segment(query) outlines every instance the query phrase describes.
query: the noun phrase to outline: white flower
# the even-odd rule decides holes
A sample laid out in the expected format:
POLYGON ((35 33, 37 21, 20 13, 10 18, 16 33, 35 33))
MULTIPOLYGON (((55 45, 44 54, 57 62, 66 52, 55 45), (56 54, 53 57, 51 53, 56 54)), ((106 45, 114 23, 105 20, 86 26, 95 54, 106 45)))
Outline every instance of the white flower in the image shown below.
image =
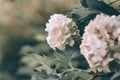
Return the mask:
POLYGON ((54 49, 57 48, 61 50, 63 50, 67 44, 71 46, 73 46, 75 42, 74 41, 73 37, 75 36, 79 36, 79 32, 75 23, 72 19, 68 18, 65 16, 61 14, 53 14, 55 15, 51 16, 51 20, 50 18, 47 24, 46 22, 46 29, 45 29, 48 33, 47 39, 47 43, 51 46, 50 47, 54 49))
MULTIPOLYGON (((90 67, 93 68, 97 68, 99 70, 104 70, 105 66, 107 66, 109 62, 113 60, 114 56, 112 57, 109 56, 112 55, 110 51, 113 50, 114 53, 120 53, 120 51, 119 51, 115 49, 120 48, 117 46, 120 46, 119 44, 120 42, 120 20, 119 22, 116 16, 111 16, 111 17, 106 15, 100 14, 101 15, 97 15, 95 19, 88 24, 89 25, 85 27, 85 34, 84 32, 83 37, 82 44, 80 46, 81 52, 85 57, 88 62, 90 67), (116 48, 112 48, 114 47, 116 46, 116 48), (117 39, 118 41, 115 40, 117 39)), ((108 70, 109 69, 105 70, 108 71, 108 70)))

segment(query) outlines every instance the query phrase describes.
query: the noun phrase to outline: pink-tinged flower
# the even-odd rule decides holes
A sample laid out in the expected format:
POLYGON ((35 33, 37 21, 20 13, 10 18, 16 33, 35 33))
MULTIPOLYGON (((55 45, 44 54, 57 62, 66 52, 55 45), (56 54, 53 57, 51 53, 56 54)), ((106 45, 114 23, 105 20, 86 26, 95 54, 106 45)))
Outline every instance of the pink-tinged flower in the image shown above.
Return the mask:
POLYGON ((95 19, 90 21, 90 23, 85 28, 85 34, 84 32, 82 39, 83 37, 82 44, 80 46, 81 52, 84 56, 88 62, 89 66, 92 68, 97 68, 98 70, 109 71, 109 69, 105 67, 109 64, 107 63, 111 62, 114 58, 115 59, 114 55, 112 54, 115 53, 120 53, 120 49, 119 51, 115 49, 117 49, 120 48, 120 22, 117 18, 116 16, 110 16, 112 17, 102 14, 98 15, 97 15, 95 19), (113 53, 111 53, 111 49, 112 51, 113 53))
POLYGON ((79 31, 77 28, 78 28, 75 23, 72 19, 68 18, 65 16, 61 14, 55 14, 49 18, 52 18, 50 19, 49 20, 47 24, 46 22, 46 27, 45 31, 49 32, 48 33, 47 39, 47 43, 51 46, 50 47, 54 49, 57 48, 61 50, 63 50, 65 47, 65 45, 73 46, 75 42, 74 39, 75 36, 79 36, 80 38, 79 31))

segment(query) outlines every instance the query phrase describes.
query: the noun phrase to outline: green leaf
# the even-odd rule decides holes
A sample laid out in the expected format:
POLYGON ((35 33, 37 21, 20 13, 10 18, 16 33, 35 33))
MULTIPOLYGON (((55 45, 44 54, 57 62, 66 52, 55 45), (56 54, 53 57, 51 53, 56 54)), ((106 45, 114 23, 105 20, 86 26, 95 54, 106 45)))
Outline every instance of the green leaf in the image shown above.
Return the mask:
POLYGON ((85 78, 83 79, 87 80, 91 78, 93 76, 84 71, 81 71, 79 74, 81 78, 85 78))
POLYGON ((91 75, 84 71, 79 69, 75 70, 68 70, 65 72, 63 74, 60 80, 89 80, 94 77, 92 76, 94 75, 91 75))
POLYGON ((57 65, 58 66, 67 66, 68 64, 68 59, 66 58, 67 57, 62 54, 58 53, 54 53, 55 58, 53 63, 57 65))
POLYGON ((44 72, 38 72, 33 75, 31 80, 59 80, 58 77, 59 76, 51 75, 46 75, 42 73, 44 72))
POLYGON ((120 71, 118 72, 116 72, 112 77, 110 80, 120 80, 120 71))
POLYGON ((53 70, 50 68, 51 62, 52 64, 52 59, 44 55, 43 56, 36 54, 31 54, 31 57, 38 62, 41 66, 35 69, 38 71, 45 70, 47 70, 45 71, 49 74, 52 73, 53 70))

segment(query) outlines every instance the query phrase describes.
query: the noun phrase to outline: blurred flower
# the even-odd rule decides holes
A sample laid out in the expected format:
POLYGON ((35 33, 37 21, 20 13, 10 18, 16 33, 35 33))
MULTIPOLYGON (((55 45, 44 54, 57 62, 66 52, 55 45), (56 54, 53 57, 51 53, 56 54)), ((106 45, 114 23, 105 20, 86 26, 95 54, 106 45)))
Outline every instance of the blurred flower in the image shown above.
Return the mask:
POLYGON ((45 29, 48 33, 47 39, 47 43, 51 46, 50 47, 54 49, 57 48, 61 50, 63 50, 65 47, 65 45, 73 46, 75 42, 74 39, 75 36, 79 36, 79 32, 75 23, 72 19, 68 18, 65 16, 61 14, 53 14, 55 15, 51 16, 51 20, 50 18, 47 24, 46 22, 46 29, 45 29))
POLYGON ((90 67, 92 68, 96 68, 100 71, 101 70, 105 71, 109 71, 109 69, 105 67, 109 64, 107 63, 111 62, 114 58, 115 60, 114 53, 116 53, 120 52, 120 50, 116 50, 120 48, 120 23, 116 16, 111 16, 111 17, 106 15, 100 14, 101 15, 97 15, 95 19, 88 24, 85 29, 85 34, 84 32, 83 37, 82 44, 80 46, 81 52, 85 57, 88 62, 90 67))

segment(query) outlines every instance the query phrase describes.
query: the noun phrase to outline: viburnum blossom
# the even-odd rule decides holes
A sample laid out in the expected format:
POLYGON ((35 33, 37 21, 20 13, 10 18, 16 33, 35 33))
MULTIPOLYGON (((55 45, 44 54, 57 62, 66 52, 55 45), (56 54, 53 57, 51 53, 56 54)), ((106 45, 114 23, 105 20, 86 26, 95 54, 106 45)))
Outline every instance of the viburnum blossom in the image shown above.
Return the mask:
POLYGON ((78 29, 76 28, 78 28, 75 23, 72 19, 68 18, 65 16, 61 14, 55 14, 50 17, 51 19, 50 18, 47 24, 46 22, 46 29, 45 29, 48 33, 47 39, 47 43, 51 46, 50 47, 54 49, 57 48, 61 50, 63 50, 65 47, 65 45, 73 46, 75 42, 74 39, 75 36, 80 36, 79 33, 78 29))
POLYGON ((109 71, 109 69, 105 67, 109 64, 108 63, 115 59, 115 55, 119 53, 119 57, 120 55, 120 50, 118 50, 120 47, 120 22, 117 18, 116 16, 110 16, 112 17, 102 14, 99 15, 97 15, 95 19, 90 21, 90 23, 85 28, 85 34, 84 32, 82 39, 83 37, 82 44, 80 46, 81 52, 85 57, 88 62, 90 67, 92 68, 96 68, 100 71, 101 70, 105 71, 109 71))

